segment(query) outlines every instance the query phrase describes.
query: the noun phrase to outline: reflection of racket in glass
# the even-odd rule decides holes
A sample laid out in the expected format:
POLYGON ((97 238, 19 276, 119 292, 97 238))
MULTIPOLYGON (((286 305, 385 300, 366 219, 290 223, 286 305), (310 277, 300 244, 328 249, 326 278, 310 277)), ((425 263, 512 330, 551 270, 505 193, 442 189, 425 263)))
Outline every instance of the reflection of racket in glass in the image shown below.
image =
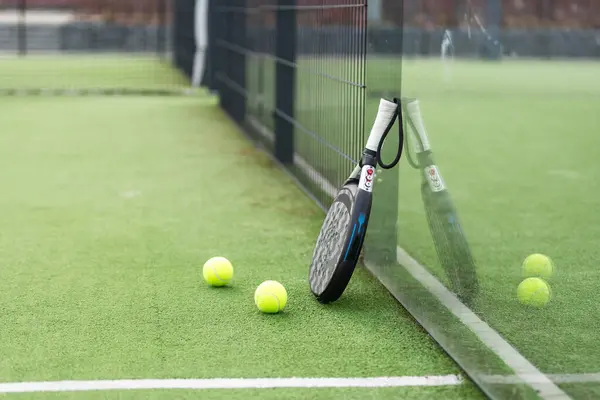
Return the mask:
POLYGON ((328 211, 316 243, 309 271, 309 282, 311 290, 321 303, 328 303, 336 300, 340 297, 347 286, 355 268, 363 244, 371 210, 373 184, 377 165, 385 169, 393 168, 399 162, 402 150, 403 140, 402 124, 400 124, 400 138, 398 152, 394 161, 389 166, 382 163, 380 157, 381 147, 385 138, 390 130, 399 114, 399 108, 397 103, 381 99, 377 116, 363 152, 361 161, 355 168, 339 191, 328 211))
POLYGON ((456 210, 439 170, 435 163, 421 113, 418 99, 404 100, 404 109, 406 113, 406 122, 413 134, 410 138, 415 141, 416 163, 408 157, 409 163, 414 167, 422 171, 422 179, 421 192, 431 234, 433 238, 439 260, 446 271, 456 294, 464 301, 470 301, 478 293, 478 281, 476 273, 476 267, 466 238, 460 224, 456 210))

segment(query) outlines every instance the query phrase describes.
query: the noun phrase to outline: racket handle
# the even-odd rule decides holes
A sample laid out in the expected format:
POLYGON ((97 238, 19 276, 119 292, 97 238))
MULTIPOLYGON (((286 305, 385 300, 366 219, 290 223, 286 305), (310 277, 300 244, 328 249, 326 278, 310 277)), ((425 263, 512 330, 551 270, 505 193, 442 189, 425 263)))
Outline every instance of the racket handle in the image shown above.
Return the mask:
POLYGON ((376 153, 382 137, 395 117, 398 105, 395 103, 381 98, 380 102, 378 112, 367 142, 366 148, 376 153))
POLYGON ((428 138, 427 132, 425 128, 423 119, 421 113, 419 100, 413 99, 406 104, 406 109, 408 116, 412 123, 416 132, 419 137, 421 146, 422 147, 421 151, 428 151, 431 147, 428 138))

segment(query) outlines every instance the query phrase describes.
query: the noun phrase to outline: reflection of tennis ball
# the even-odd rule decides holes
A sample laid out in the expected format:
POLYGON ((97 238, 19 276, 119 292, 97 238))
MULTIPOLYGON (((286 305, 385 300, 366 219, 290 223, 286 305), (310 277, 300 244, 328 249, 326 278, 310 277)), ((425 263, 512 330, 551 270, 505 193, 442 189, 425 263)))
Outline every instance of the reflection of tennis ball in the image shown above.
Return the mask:
POLYGON ((535 307, 541 307, 547 304, 551 296, 551 291, 550 287, 542 278, 532 277, 524 280, 520 283, 517 289, 517 294, 519 301, 523 304, 535 307))
POLYGON ((205 262, 203 269, 203 277, 207 283, 213 286, 224 286, 229 283, 233 276, 233 267, 229 260, 223 257, 214 257, 205 262))
POLYGON ((259 310, 265 313, 277 313, 283 310, 287 302, 287 292, 283 285, 276 281, 268 280, 259 285, 256 290, 254 297, 255 303, 259 310))
POLYGON ((522 266, 523 272, 524 277, 536 277, 549 278, 553 273, 554 267, 552 262, 550 258, 542 254, 535 253, 528 256, 524 261, 522 266))

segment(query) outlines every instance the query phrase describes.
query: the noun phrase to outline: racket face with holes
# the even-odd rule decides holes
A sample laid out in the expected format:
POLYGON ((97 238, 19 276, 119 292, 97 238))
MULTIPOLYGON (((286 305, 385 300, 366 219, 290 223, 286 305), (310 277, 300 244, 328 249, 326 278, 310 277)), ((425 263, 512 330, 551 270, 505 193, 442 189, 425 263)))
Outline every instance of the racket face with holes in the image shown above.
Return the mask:
MULTIPOLYGON (((399 161, 401 154, 401 145, 395 160, 390 164, 383 164, 378 157, 382 144, 398 116, 398 104, 381 98, 376 118, 363 150, 361 161, 357 164, 344 184, 339 190, 329 209, 317 239, 309 270, 309 285, 313 293, 321 303, 328 303, 337 300, 343 293, 349 282, 359 258, 365 237, 372 204, 372 194, 375 175, 375 166, 379 165, 386 169, 393 168, 399 161)), ((398 142, 402 145, 402 139, 398 142)))
POLYGON ((358 260, 362 247, 370 214, 372 196, 370 191, 366 191, 358 188, 358 182, 354 181, 346 184, 341 188, 328 211, 317 240, 309 270, 309 283, 312 292, 321 303, 327 303, 335 301, 342 295, 350 280, 358 260))

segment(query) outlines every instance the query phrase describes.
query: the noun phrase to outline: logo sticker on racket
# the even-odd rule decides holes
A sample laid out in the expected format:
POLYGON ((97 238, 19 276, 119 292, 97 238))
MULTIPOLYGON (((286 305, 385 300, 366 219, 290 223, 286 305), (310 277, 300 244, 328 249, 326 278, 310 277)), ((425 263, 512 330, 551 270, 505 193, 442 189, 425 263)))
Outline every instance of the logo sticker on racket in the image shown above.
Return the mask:
POLYGON ((363 190, 368 192, 372 192, 374 177, 375 179, 375 167, 366 165, 362 169, 361 174, 359 182, 359 188, 363 190))
POLYGON ((431 165, 424 168, 424 172, 432 192, 438 192, 442 191, 446 189, 445 185, 436 165, 431 165))

